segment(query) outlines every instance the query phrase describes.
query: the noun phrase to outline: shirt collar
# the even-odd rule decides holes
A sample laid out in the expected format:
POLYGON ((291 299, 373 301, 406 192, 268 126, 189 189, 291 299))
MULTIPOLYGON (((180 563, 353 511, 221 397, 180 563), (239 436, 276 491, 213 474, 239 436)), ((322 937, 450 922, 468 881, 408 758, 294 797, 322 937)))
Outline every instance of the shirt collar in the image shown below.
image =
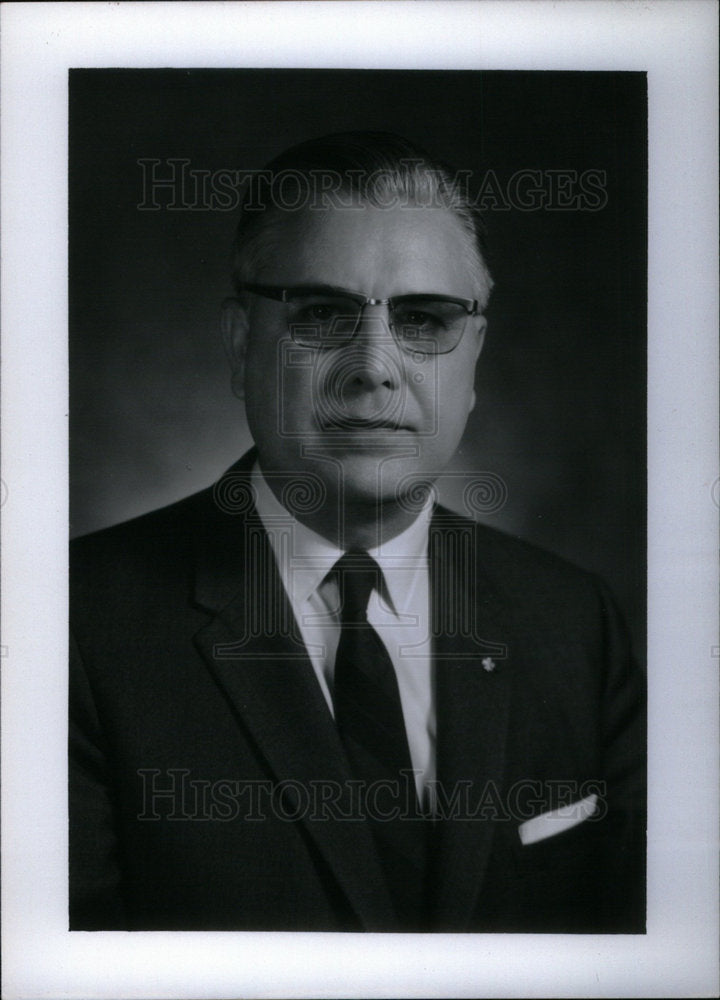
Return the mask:
MULTIPOLYGON (((254 491, 257 512, 267 533, 276 558, 283 583, 289 595, 296 602, 306 601, 318 588, 344 551, 294 518, 278 500, 266 480, 256 460, 251 473, 251 485, 254 491), (290 535, 291 551, 282 542, 282 537, 290 535)), ((388 597, 396 614, 407 609, 411 599, 417 574, 426 569, 428 536, 433 504, 430 497, 411 525, 398 535, 379 546, 368 550, 381 568, 388 597)))

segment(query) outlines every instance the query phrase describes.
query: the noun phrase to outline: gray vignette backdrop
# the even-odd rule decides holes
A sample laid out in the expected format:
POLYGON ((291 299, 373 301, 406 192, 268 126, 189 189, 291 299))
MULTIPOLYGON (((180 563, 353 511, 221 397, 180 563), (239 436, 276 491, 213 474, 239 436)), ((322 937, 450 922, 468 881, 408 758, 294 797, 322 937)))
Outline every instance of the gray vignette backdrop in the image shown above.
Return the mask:
MULTIPOLYGON (((69 200, 70 249, 71 535, 85 534, 171 502, 212 483, 250 444, 241 403, 232 396, 217 324, 221 300, 230 293, 230 247, 237 215, 231 197, 211 208, 195 195, 204 172, 257 169, 283 148, 312 136, 353 128, 398 131, 459 168, 472 171, 470 186, 483 198, 495 288, 488 313, 489 333, 477 374, 478 401, 452 469, 488 472, 504 484, 481 518, 487 523, 536 543, 604 576, 620 601, 641 659, 645 644, 647 136, 645 75, 639 73, 283 70, 77 70, 70 71, 69 200), (168 188, 154 193, 159 209, 148 211, 148 160, 160 160, 156 176, 170 176, 169 159, 186 160, 187 189, 178 198, 168 188)), ((442 479, 443 494, 455 506, 458 480, 442 479)))

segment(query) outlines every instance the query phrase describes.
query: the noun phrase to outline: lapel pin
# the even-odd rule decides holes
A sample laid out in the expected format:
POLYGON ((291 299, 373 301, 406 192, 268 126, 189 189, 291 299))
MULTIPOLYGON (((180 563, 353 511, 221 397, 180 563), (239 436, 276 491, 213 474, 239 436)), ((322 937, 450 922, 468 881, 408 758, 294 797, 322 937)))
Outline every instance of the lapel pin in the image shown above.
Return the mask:
POLYGON ((494 660, 489 657, 485 657, 481 662, 482 666, 486 672, 493 672, 496 668, 496 664, 494 660))

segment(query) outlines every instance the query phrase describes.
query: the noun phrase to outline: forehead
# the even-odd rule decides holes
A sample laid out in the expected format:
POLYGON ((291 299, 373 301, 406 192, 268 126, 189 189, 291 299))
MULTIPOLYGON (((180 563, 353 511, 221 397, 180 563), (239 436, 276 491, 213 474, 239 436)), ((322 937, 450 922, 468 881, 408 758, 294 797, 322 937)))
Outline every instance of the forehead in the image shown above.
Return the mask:
POLYGON ((386 297, 413 291, 434 291, 462 297, 473 297, 478 278, 474 264, 475 258, 470 237, 454 214, 445 208, 395 205, 391 208, 364 205, 356 208, 327 208, 320 211, 307 210, 290 216, 277 227, 273 251, 262 270, 262 280, 280 284, 326 283, 361 291, 373 297, 386 297))

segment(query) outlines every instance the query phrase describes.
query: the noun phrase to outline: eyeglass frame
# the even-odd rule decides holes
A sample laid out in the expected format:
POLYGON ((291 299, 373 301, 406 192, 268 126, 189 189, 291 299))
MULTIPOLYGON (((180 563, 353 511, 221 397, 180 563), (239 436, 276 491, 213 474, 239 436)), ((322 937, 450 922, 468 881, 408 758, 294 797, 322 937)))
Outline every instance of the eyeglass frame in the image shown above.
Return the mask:
MULTIPOLYGON (((467 328, 467 317, 482 315, 479 300, 462 298, 436 293, 414 293, 381 299, 373 298, 341 287, 321 285, 299 285, 286 287, 249 282, 244 282, 237 285, 238 292, 246 291, 277 301, 287 303, 292 294, 340 295, 354 301, 359 307, 357 323, 352 335, 347 341, 348 344, 354 339, 361 324, 363 309, 369 305, 389 305, 389 324, 395 340, 400 348, 408 353, 422 353, 437 356, 452 353, 460 345, 467 328), (408 300, 424 302, 439 301, 461 305, 466 311, 465 327, 456 344, 447 351, 423 352, 421 346, 403 343, 395 334, 393 322, 393 311, 396 304, 408 300)), ((289 334, 294 341, 292 325, 288 324, 289 334)), ((316 345, 299 344, 323 350, 329 348, 320 348, 316 345)))

